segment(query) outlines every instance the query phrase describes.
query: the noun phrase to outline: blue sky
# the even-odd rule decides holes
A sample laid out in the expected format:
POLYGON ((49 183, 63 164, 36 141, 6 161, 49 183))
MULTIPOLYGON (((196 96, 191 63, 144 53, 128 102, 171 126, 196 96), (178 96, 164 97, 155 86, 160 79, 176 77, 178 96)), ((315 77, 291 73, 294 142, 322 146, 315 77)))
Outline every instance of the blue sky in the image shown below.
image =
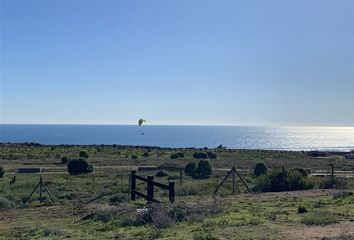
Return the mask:
POLYGON ((1 123, 65 123, 106 124, 135 124, 139 117, 147 118, 149 124, 269 125, 353 125, 354 120, 353 45, 353 0, 347 0, 276 0, 185 1, 181 0, 102 1, 78 0, 1 0, 1 123))

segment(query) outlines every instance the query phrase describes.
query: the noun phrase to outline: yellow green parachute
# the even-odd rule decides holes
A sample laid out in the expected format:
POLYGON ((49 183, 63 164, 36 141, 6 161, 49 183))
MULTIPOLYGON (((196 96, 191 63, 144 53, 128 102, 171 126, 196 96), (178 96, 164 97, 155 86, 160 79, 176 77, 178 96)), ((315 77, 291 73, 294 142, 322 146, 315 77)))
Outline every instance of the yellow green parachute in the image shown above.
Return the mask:
POLYGON ((145 124, 146 120, 141 118, 138 120, 138 125, 141 126, 144 122, 145 124))

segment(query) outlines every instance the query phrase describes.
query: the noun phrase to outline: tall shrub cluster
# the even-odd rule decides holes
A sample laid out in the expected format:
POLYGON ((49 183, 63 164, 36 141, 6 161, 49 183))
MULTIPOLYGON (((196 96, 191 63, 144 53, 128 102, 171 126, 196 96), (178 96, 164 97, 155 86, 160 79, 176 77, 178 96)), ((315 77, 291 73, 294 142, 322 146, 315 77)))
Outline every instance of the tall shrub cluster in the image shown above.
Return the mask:
POLYGON ((76 175, 84 173, 88 173, 93 171, 93 169, 92 165, 88 164, 89 163, 85 160, 81 158, 77 159, 74 159, 70 160, 70 161, 67 165, 67 169, 70 175, 76 175))
POLYGON ((194 178, 199 179, 204 179, 209 178, 212 173, 212 169, 211 162, 208 160, 201 160, 198 162, 198 166, 195 162, 191 162, 186 165, 185 170, 184 170, 186 175, 191 176, 194 178))
POLYGON ((297 169, 291 169, 288 171, 284 169, 282 170, 275 170, 270 172, 270 173, 259 176, 256 180, 256 184, 253 191, 264 192, 277 192, 284 191, 303 190, 314 188, 314 184, 309 180, 307 176, 304 176, 302 172, 297 169))
POLYGON ((268 168, 265 163, 261 162, 260 162, 256 164, 254 171, 254 175, 258 177, 259 176, 266 174, 268 170, 268 168))

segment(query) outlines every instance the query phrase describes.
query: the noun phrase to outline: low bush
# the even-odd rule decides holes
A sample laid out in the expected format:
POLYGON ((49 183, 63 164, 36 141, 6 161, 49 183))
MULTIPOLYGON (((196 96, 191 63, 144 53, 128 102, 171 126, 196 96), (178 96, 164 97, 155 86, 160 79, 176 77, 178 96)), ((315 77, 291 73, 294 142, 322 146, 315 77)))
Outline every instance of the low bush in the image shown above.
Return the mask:
POLYGON ((184 153, 180 152, 177 153, 178 157, 183 158, 185 157, 184 153))
POLYGON ((193 158, 200 159, 206 159, 208 157, 206 153, 200 152, 196 152, 193 154, 193 158))
POLYGON ((305 206, 306 205, 300 204, 299 204, 297 212, 299 213, 299 214, 308 212, 308 211, 305 206))
POLYGON ((85 151, 80 151, 79 156, 81 158, 88 158, 89 157, 87 152, 85 151))
POLYGON ((134 155, 131 155, 131 159, 136 160, 134 159, 138 159, 138 156, 134 155))
POLYGON ((151 155, 147 152, 144 152, 142 156, 146 158, 150 156, 151 155))
POLYGON ((170 155, 170 159, 175 159, 179 158, 178 154, 174 154, 176 153, 170 155))
POLYGON ((3 197, 0 196, 0 209, 8 209, 12 207, 13 205, 13 203, 9 200, 7 198, 3 197))
POLYGON ((163 177, 168 176, 168 173, 164 171, 159 171, 154 175, 157 177, 163 177))
POLYGON ((0 167, 0 178, 2 178, 4 176, 5 172, 4 168, 1 166, 0 167))
POLYGON ((307 225, 328 225, 332 224, 337 223, 339 222, 338 218, 332 213, 327 211, 317 211, 319 210, 316 211, 307 213, 307 214, 303 216, 302 223, 306 224, 307 225))
POLYGON ((93 171, 93 169, 92 165, 88 164, 89 163, 85 160, 80 158, 78 159, 72 159, 67 165, 67 169, 70 175, 76 175, 84 173, 88 173, 93 171))

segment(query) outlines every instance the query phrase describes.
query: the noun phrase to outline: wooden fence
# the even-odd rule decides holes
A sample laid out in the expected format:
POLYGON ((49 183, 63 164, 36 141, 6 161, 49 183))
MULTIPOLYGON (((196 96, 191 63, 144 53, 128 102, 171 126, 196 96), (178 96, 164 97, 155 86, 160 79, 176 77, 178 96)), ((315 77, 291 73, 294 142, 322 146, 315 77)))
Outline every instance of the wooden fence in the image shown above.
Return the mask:
POLYGON ((131 173, 130 186, 131 200, 135 201, 137 195, 144 198, 145 199, 149 202, 160 202, 154 198, 154 188, 155 186, 169 191, 169 199, 171 203, 174 203, 175 199, 175 183, 170 181, 168 185, 167 185, 154 181, 154 177, 153 176, 149 176, 146 178, 136 175, 136 171, 132 171, 131 173), (144 194, 136 190, 136 180, 139 180, 144 182, 147 183, 147 194, 144 194))

